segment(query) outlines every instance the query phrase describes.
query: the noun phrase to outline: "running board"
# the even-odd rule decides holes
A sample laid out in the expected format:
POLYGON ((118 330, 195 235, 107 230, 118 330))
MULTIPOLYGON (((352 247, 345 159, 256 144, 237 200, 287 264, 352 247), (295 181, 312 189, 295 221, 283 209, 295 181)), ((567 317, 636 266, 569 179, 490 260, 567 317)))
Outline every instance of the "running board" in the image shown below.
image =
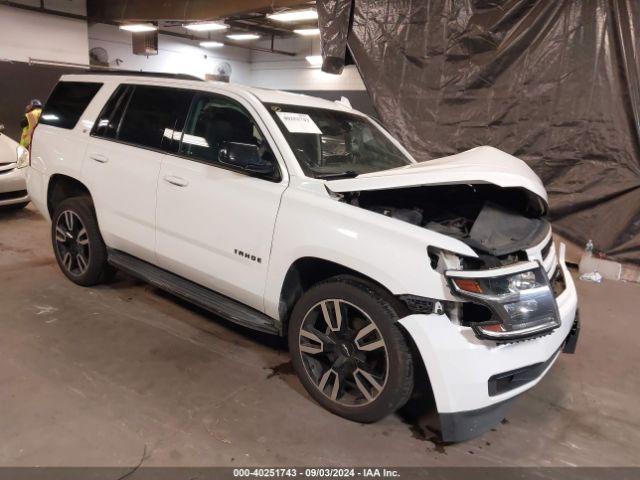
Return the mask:
POLYGON ((250 307, 158 267, 118 250, 108 249, 108 262, 115 267, 154 286, 192 303, 226 319, 242 326, 267 333, 280 335, 280 331, 274 319, 250 307))

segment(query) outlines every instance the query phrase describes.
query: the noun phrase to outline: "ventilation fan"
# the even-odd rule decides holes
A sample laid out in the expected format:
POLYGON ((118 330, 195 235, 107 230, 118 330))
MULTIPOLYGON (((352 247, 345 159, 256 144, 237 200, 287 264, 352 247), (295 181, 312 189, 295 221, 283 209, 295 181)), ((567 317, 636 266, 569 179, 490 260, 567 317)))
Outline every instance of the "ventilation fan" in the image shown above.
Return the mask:
MULTIPOLYGON (((108 67, 110 66, 109 59, 109 55, 106 49, 102 47, 94 47, 89 51, 90 65, 95 66, 108 67)), ((123 62, 120 58, 116 58, 111 64, 117 67, 123 62)))
POLYGON ((215 74, 206 74, 206 79, 209 80, 221 81, 225 82, 229 82, 232 71, 232 65, 228 62, 220 62, 215 68, 215 74))
POLYGON ((90 65, 96 65, 105 67, 109 67, 109 58, 107 50, 101 47, 95 47, 90 50, 89 54, 90 60, 90 65))

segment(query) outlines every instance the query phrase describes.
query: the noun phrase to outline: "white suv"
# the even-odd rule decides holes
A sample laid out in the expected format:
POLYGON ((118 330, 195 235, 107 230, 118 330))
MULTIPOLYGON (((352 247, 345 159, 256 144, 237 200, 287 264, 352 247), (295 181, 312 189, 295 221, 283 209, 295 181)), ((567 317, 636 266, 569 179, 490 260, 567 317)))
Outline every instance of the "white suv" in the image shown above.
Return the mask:
POLYGON ((438 160, 418 164, 376 121, 344 104, 296 94, 162 75, 88 73, 64 76, 51 94, 34 135, 31 157, 24 155, 29 195, 44 216, 52 220, 51 236, 56 258, 64 274, 78 285, 91 286, 107 279, 115 267, 246 327, 288 337, 293 366, 310 395, 331 412, 356 421, 373 422, 401 407, 412 394, 415 374, 425 371, 435 396, 444 441, 463 440, 478 435, 502 419, 509 400, 536 384, 563 350, 574 350, 578 330, 576 289, 563 261, 564 246, 558 257, 547 220, 547 196, 541 181, 525 163, 494 148, 481 147, 438 160))

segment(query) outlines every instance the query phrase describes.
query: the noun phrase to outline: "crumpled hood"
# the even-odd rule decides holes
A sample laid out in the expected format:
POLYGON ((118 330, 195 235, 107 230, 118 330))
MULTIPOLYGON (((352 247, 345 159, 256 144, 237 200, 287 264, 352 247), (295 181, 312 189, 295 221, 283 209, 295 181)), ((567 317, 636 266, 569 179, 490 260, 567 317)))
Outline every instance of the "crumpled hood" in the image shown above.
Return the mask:
POLYGON ((328 181, 327 188, 336 193, 355 191, 378 190, 429 185, 460 184, 491 183, 501 187, 517 187, 524 188, 536 194, 548 203, 547 193, 540 179, 525 162, 496 148, 486 146, 482 146, 454 155, 384 171, 360 175, 354 178, 328 181))

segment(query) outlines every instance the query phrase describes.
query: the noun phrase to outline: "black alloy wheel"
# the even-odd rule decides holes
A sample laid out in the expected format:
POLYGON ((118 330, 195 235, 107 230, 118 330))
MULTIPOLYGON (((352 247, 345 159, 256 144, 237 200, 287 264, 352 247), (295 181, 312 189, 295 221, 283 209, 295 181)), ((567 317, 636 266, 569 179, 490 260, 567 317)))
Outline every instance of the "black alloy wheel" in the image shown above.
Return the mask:
POLYGON ((52 216, 51 235, 54 252, 58 264, 62 271, 70 280, 79 285, 90 286, 103 282, 111 277, 115 271, 107 262, 107 251, 99 229, 91 198, 87 196, 80 196, 66 199, 60 202, 56 207, 52 216))
POLYGON ((62 264, 65 269, 70 275, 77 276, 83 275, 88 270, 90 259, 90 244, 87 230, 77 213, 71 210, 64 210, 58 217, 55 227, 55 244, 57 255, 61 258, 62 264))
POLYGON ((388 375, 388 355, 385 341, 375 324, 365 312, 354 304, 341 299, 327 299, 316 304, 306 314, 299 332, 299 350, 306 372, 313 380, 319 391, 333 401, 345 406, 353 406, 364 405, 374 401, 384 389, 388 375))
POLYGON ((398 321, 403 315, 403 308, 394 297, 378 285, 361 278, 349 275, 340 275, 316 284, 303 294, 294 307, 289 321, 288 342, 294 368, 307 392, 319 403, 333 413, 358 422, 374 422, 391 413, 406 403, 413 389, 413 360, 408 341, 398 321))

